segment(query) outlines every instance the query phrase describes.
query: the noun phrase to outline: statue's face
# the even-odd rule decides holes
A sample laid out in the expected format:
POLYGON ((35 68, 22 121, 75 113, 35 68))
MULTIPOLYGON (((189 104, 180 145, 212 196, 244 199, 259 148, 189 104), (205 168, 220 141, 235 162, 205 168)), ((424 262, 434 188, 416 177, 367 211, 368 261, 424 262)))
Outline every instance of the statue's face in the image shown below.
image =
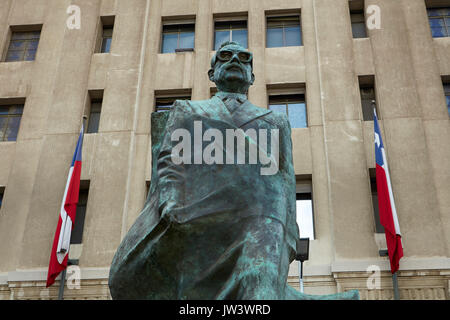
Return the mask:
POLYGON ((254 76, 252 72, 252 54, 239 45, 230 44, 218 50, 216 54, 216 62, 213 69, 209 71, 210 80, 216 83, 219 91, 242 93, 246 93, 248 89, 254 82, 254 76))

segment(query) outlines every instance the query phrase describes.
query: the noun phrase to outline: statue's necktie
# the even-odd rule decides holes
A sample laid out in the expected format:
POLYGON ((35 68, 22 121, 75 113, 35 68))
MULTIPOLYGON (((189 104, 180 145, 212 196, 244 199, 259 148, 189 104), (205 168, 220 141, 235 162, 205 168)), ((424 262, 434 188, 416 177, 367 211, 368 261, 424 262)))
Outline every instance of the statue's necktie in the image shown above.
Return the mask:
POLYGON ((230 97, 226 99, 225 99, 224 103, 231 114, 237 110, 237 109, 241 104, 241 103, 238 98, 230 97))

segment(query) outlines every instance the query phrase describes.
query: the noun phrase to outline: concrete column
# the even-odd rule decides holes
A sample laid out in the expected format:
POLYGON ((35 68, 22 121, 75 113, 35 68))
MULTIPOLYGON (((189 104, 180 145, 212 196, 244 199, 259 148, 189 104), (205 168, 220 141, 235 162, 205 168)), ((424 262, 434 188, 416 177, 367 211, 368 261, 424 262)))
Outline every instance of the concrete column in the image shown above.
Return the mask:
MULTIPOLYGON (((420 95, 424 97, 429 94, 426 89, 418 92, 415 77, 429 64, 424 56, 423 62, 419 62, 417 44, 411 44, 411 39, 408 35, 412 22, 405 22, 404 1, 370 0, 365 5, 376 4, 381 8, 381 30, 369 30, 373 50, 379 112, 384 126, 384 140, 391 176, 392 184, 402 236, 405 256, 438 256, 445 255, 446 251, 443 245, 445 241, 433 177, 433 173, 424 122, 423 114, 432 111, 426 118, 435 117, 436 108, 430 100, 431 106, 421 107, 420 95), (415 73, 415 66, 419 67, 415 73), (419 63, 424 65, 420 68, 419 63)), ((425 17, 422 12, 419 25, 418 38, 424 31, 425 17)), ((417 77, 419 82, 424 82, 430 71, 425 71, 425 75, 417 77)), ((432 83, 437 83, 435 78, 432 83)), ((423 52, 427 49, 419 49, 423 52)))
POLYGON ((351 31, 348 1, 315 0, 313 4, 313 8, 317 46, 319 79, 321 94, 321 111, 324 115, 323 120, 328 182, 330 207, 330 213, 335 254, 334 260, 368 257, 377 254, 377 248, 371 236, 374 232, 368 178, 368 171, 366 164, 357 77, 354 70, 353 59, 353 41, 351 31))

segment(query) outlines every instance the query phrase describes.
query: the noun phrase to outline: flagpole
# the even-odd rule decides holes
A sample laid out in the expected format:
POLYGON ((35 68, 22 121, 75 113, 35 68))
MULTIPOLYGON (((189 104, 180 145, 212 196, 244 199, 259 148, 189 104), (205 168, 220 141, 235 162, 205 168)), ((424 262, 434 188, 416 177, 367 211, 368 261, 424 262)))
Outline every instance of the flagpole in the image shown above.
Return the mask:
POLYGON ((400 300, 399 291, 398 283, 397 272, 395 272, 392 276, 393 285, 394 293, 394 300, 400 300))
MULTIPOLYGON (((399 289, 398 282, 398 278, 397 273, 399 272, 394 272, 396 273, 392 274, 392 280, 394 296, 394 300, 400 300, 399 289)), ((380 250, 379 253, 380 257, 385 257, 385 256, 389 257, 388 252, 388 250, 380 250)))
MULTIPOLYGON (((58 296, 58 300, 64 300, 65 279, 66 277, 67 271, 67 267, 62 271, 61 276, 59 289, 58 296)), ((86 128, 86 124, 87 116, 85 115, 83 115, 83 139, 84 137, 84 136, 86 128)), ((69 260, 68 263, 69 265, 69 260)))
MULTIPOLYGON (((396 272, 392 274, 392 279, 394 296, 394 300, 400 300, 399 290, 398 281, 397 270, 396 272)), ((380 256, 389 256, 388 254, 388 250, 379 250, 380 256)), ((374 100, 372 100, 372 105, 374 112, 375 116, 377 114, 376 111, 376 101, 374 100)))
POLYGON ((64 293, 65 283, 66 273, 66 269, 65 267, 61 274, 60 284, 58 296, 58 300, 64 300, 64 293))

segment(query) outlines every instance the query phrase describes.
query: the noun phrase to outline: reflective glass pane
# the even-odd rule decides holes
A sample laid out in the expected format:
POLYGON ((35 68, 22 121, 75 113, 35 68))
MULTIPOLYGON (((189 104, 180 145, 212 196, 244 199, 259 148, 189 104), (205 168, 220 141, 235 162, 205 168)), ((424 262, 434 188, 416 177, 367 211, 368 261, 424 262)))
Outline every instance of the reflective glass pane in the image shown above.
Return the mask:
POLYGON ((28 33, 30 34, 30 37, 28 38, 33 39, 39 39, 40 37, 41 31, 36 31, 28 33))
POLYGON ((24 109, 23 105, 14 105, 9 108, 9 114, 12 115, 21 115, 23 112, 23 107, 24 109))
POLYGON ((13 32, 11 36, 11 40, 23 40, 30 39, 31 37, 31 33, 29 32, 13 32))
POLYGON ((449 115, 450 117, 450 95, 447 95, 446 98, 447 106, 449 115))
POLYGON ((0 106, 0 115, 8 115, 9 113, 9 106, 0 106))
POLYGON ((283 113, 283 114, 287 115, 286 104, 270 104, 269 107, 269 109, 275 112, 283 113))
POLYGON ((33 41, 29 41, 27 45, 27 49, 30 50, 37 50, 39 42, 39 40, 31 40, 33 41))
POLYGON ((179 48, 194 48, 195 34, 194 32, 181 32, 180 35, 180 44, 179 48))
POLYGON ((285 46, 300 46, 302 45, 301 40, 301 36, 300 27, 298 26, 296 27, 286 27, 285 30, 285 37, 286 41, 285 46))
POLYGON ((450 27, 450 17, 446 17, 445 19, 445 23, 447 27, 450 27))
POLYGON ((366 32, 365 23, 352 23, 352 30, 353 38, 366 38, 367 36, 366 32))
POLYGON ((374 107, 372 102, 373 100, 372 98, 370 99, 362 99, 361 101, 363 116, 363 120, 365 121, 369 121, 373 120, 374 116, 374 107))
POLYGON ((96 133, 98 132, 100 117, 100 113, 96 112, 94 113, 90 113, 90 115, 88 125, 87 133, 96 133))
POLYGON ((111 46, 112 38, 104 38, 102 44, 101 53, 109 53, 111 48, 111 46))
POLYGON ((111 27, 104 27, 103 32, 103 37, 106 38, 112 38, 113 32, 113 28, 111 27))
POLYGON ((292 128, 306 128, 307 126, 307 122, 306 107, 305 103, 297 103, 293 104, 289 104, 288 107, 288 117, 292 128))
POLYGON ((216 47, 213 49, 217 51, 219 49, 221 44, 225 42, 230 40, 230 31, 216 31, 215 34, 215 46, 216 47))
POLYGON ((444 19, 442 18, 433 18, 429 19, 430 26, 433 27, 439 27, 444 26, 444 19))
POLYGON ((283 29, 281 28, 268 28, 267 31, 267 46, 268 48, 277 47, 282 47, 283 45, 283 29))
POLYGON ((8 121, 8 117, 1 117, 0 115, 0 141, 5 141, 4 137, 4 133, 6 130, 7 125, 8 121))
POLYGON ((24 52, 22 51, 8 51, 6 58, 7 63, 8 62, 17 61, 21 61, 23 60, 24 52))
POLYGON ((310 240, 314 240, 314 232, 313 215, 312 200, 296 200, 297 223, 299 228, 301 238, 309 238, 310 240))
POLYGON ((167 34, 163 34, 162 53, 173 53, 177 47, 178 39, 178 34, 176 33, 165 33, 167 34))
POLYGON ((239 43, 245 48, 249 47, 248 46, 247 34, 247 30, 243 29, 239 29, 241 30, 233 30, 232 33, 232 41, 235 41, 239 43))
POLYGON ((434 37, 445 37, 447 32, 445 27, 431 27, 432 35, 434 37))
POLYGON ((20 116, 16 117, 10 117, 8 123, 8 127, 7 127, 4 139, 8 141, 16 141, 19 129, 21 118, 20 116))
POLYGON ((36 54, 36 50, 27 50, 25 53, 24 60, 27 61, 34 61, 35 59, 36 54))
POLYGON ((10 45, 8 50, 17 50, 15 51, 25 50, 25 49, 27 45, 27 41, 23 40, 15 40, 10 42, 10 45))

